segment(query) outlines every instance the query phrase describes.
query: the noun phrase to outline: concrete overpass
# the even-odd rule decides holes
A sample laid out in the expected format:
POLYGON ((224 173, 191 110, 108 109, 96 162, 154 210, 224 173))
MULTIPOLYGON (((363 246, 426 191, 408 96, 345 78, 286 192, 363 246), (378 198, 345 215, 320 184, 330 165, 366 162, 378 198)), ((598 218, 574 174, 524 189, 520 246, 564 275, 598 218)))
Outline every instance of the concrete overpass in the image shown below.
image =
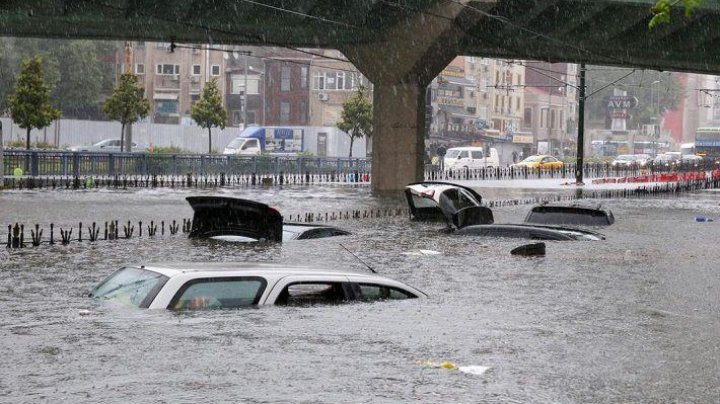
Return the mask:
POLYGON ((623 66, 717 74, 720 70, 720 52, 715 45, 720 36, 720 8, 714 0, 706 0, 691 19, 684 19, 679 11, 670 24, 650 31, 647 27, 655 0, 298 0, 290 1, 252 0, 196 0, 188 1, 166 0, 7 0, 0 3, 0 35, 73 39, 116 39, 172 42, 334 48, 343 52, 375 85, 374 108, 373 192, 398 190, 410 182, 421 180, 424 148, 424 95, 426 86, 457 55, 623 66))

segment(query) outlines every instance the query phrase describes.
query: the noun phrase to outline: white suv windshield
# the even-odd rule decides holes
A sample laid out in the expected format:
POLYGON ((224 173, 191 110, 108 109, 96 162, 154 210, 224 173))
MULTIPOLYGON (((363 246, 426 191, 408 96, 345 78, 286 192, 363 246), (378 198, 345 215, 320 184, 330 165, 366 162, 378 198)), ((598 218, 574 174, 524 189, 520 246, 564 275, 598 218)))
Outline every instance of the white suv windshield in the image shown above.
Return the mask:
POLYGON ((168 279, 167 277, 161 274, 143 269, 129 267, 118 270, 107 278, 94 289, 90 294, 91 297, 107 300, 114 300, 128 306, 147 308, 158 292, 168 279))

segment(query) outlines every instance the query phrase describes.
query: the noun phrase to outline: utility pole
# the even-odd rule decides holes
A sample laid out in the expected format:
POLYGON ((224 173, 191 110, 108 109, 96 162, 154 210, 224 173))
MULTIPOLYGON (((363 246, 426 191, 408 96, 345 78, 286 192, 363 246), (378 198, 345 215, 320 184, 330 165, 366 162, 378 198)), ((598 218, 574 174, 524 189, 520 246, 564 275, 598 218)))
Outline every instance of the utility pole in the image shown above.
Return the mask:
POLYGON ((2 121, 0 121, 0 190, 2 190, 4 186, 4 156, 3 135, 3 130, 2 121))
MULTIPOLYGON (((125 41, 124 46, 125 65, 125 69, 124 73, 133 73, 133 61, 132 46, 130 41, 125 41)), ((125 140, 124 144, 121 144, 121 151, 131 152, 132 138, 132 124, 128 124, 126 127, 126 133, 125 140)))
POLYGON ((585 82, 586 71, 584 62, 580 66, 579 79, 578 122, 577 156, 576 157, 576 185, 584 185, 583 178, 584 152, 584 112, 586 91, 585 82))

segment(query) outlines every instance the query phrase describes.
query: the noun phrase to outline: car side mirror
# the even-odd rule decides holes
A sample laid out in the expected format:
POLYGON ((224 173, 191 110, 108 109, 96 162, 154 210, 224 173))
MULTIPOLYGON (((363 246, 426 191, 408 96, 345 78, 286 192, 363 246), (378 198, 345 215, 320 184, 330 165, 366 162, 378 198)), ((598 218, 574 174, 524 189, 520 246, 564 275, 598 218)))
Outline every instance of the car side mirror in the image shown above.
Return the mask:
POLYGON ((457 159, 460 160, 461 158, 461 156, 458 156, 457 159))
POLYGON ((101 145, 100 148, 105 148, 105 145, 101 145))

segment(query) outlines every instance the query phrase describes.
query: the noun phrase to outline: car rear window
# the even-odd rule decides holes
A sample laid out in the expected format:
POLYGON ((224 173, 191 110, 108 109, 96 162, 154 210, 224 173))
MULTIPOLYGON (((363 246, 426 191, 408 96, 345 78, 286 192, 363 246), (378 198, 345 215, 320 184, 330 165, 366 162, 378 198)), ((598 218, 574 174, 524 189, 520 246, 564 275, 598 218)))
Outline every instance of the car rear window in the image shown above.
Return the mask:
POLYGON ((164 284, 167 282, 168 278, 161 274, 140 268, 130 267, 126 267, 115 272, 93 289, 89 296, 100 299, 117 301, 125 305, 134 307, 147 308, 164 284))

